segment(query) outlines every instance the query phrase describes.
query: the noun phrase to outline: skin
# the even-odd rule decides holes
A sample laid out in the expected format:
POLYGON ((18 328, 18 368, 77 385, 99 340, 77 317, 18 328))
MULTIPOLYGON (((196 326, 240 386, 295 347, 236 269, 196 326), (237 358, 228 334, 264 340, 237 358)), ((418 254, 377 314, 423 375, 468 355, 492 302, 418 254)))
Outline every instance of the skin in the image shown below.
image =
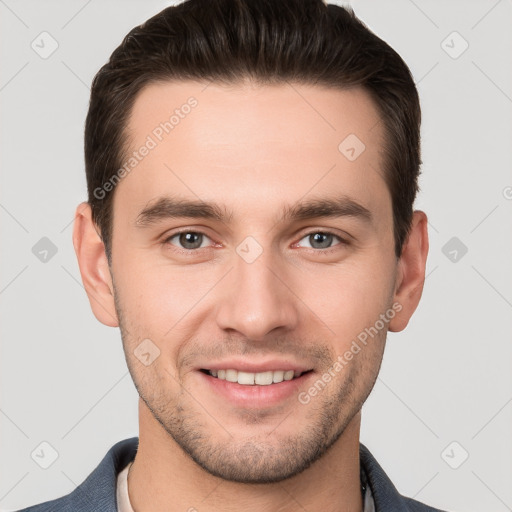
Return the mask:
POLYGON ((415 211, 409 236, 400 259, 395 258, 391 198, 382 176, 383 125, 372 101, 362 89, 340 90, 294 84, 264 86, 245 83, 230 87, 193 82, 168 82, 146 86, 136 100, 128 126, 132 149, 140 147, 155 127, 192 95, 199 103, 115 188, 111 268, 87 203, 80 204, 76 211, 73 240, 85 289, 96 318, 107 326, 120 326, 127 363, 139 394, 139 448, 128 478, 130 501, 135 511, 238 511, 362 511, 359 483, 359 443, 361 407, 374 385, 382 359, 387 331, 403 331, 417 306, 422 293, 428 249, 427 218, 423 211, 415 211), (272 356, 308 365, 313 371, 298 390, 305 391, 348 349, 355 338, 395 304, 402 307, 387 324, 308 404, 300 404, 295 393, 270 407, 237 406, 208 387, 196 367, 208 368, 208 361, 238 357, 256 362, 272 356), (167 219, 143 229, 135 223, 141 210, 164 194, 224 204, 234 214, 228 223, 207 219, 167 219), (353 216, 277 222, 282 207, 306 199, 342 195, 349 196, 372 212, 371 225, 353 216), (349 161, 337 148, 346 135, 355 133, 367 148, 355 161, 349 161), (180 237, 169 238, 178 227, 205 234, 187 256, 180 253, 180 237), (264 252, 250 265, 235 250, 248 235, 256 239, 264 252), (147 367, 133 353, 142 340, 150 338, 161 354, 147 367), (329 231, 349 242, 342 243, 335 237, 324 247, 307 235, 329 231))

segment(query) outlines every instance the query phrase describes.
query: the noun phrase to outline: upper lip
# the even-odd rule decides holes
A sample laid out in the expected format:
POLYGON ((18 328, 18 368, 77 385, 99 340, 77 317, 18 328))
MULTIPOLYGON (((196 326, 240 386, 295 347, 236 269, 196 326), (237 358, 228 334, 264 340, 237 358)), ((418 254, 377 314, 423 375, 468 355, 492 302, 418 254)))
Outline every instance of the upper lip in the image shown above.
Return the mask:
POLYGON ((303 364, 293 362, 289 360, 270 359, 268 360, 256 362, 245 359, 231 359, 229 360, 208 362, 196 369, 212 370, 231 369, 252 373, 258 373, 268 371, 278 371, 280 370, 287 371, 291 370, 302 373, 313 369, 310 366, 303 364))

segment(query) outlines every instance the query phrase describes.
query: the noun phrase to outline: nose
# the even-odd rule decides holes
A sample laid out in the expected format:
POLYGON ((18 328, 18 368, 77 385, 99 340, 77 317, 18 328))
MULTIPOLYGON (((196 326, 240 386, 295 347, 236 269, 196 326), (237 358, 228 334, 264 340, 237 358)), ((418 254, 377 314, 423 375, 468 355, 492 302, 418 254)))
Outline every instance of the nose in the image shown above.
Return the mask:
POLYGON ((254 261, 250 263, 236 254, 234 260, 234 267, 226 278, 217 310, 217 323, 219 328, 228 331, 236 331, 245 337, 252 340, 262 340, 270 333, 275 330, 291 330, 297 327, 299 316, 298 310, 300 299, 294 294, 290 280, 284 265, 277 265, 275 260, 269 251, 265 251, 254 261))

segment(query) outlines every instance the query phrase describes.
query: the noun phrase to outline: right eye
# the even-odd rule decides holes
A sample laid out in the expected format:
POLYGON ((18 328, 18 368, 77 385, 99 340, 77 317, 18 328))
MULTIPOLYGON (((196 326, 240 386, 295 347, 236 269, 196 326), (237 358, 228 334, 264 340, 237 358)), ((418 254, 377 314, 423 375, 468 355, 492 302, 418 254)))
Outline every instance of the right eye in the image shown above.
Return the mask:
POLYGON ((210 240, 204 233, 196 231, 188 230, 183 230, 170 235, 162 243, 164 244, 177 245, 171 241, 176 239, 178 244, 179 244, 178 249, 189 251, 194 251, 198 249, 204 248, 203 243, 205 239, 210 240))

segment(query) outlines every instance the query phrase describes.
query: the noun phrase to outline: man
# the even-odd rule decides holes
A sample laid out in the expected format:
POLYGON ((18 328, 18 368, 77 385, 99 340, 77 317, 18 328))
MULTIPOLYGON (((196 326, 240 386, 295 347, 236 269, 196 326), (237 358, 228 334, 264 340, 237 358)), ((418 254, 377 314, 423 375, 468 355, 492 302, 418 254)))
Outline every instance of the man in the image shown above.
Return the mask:
POLYGON ((431 511, 435 509, 400 495, 367 448, 359 442, 361 408, 372 389, 381 365, 387 332, 405 329, 422 294, 428 246, 426 213, 413 210, 420 164, 420 105, 413 78, 399 55, 366 28, 350 10, 315 0, 191 0, 169 7, 129 33, 94 79, 85 132, 85 154, 89 198, 76 209, 73 239, 83 281, 95 317, 104 324, 120 328, 127 364, 139 394, 139 437, 117 443, 85 481, 68 496, 26 509, 36 511, 180 511, 247 510, 331 512, 431 511))

